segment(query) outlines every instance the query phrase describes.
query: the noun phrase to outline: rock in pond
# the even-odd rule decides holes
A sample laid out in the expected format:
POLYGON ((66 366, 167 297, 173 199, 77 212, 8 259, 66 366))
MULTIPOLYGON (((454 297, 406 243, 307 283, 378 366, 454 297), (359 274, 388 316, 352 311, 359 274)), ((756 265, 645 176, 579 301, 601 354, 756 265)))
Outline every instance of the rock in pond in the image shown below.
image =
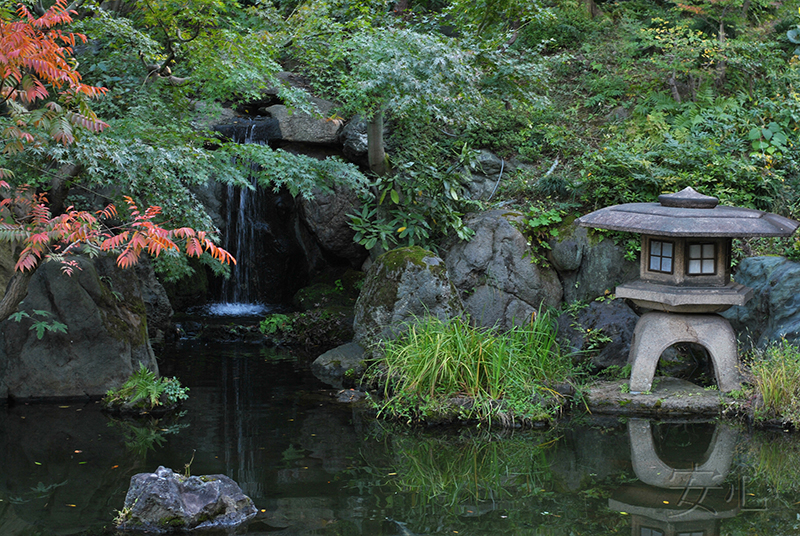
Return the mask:
POLYGON ((229 529, 240 526, 255 517, 257 510, 253 502, 232 479, 222 474, 186 477, 160 465, 155 473, 140 473, 133 476, 118 522, 118 529, 162 533, 200 529, 229 529))

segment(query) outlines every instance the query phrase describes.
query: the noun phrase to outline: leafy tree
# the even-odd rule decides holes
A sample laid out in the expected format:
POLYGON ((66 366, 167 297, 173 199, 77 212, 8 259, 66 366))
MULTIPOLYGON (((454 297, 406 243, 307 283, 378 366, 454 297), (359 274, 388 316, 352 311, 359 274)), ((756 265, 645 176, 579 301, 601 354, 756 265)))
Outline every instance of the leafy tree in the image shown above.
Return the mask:
MULTIPOLYGON (((3 198, 0 204, 0 239, 20 245, 14 274, 0 303, 0 321, 9 318, 25 295, 31 275, 43 259, 61 260, 68 274, 78 265, 68 257, 79 252, 95 255, 101 252, 118 251, 117 262, 120 267, 130 267, 144 251, 157 257, 162 251, 181 250, 177 242, 183 241, 185 255, 198 256, 207 253, 221 263, 235 262, 229 253, 215 245, 206 233, 187 227, 168 229, 153 221, 162 209, 153 206, 141 213, 131 198, 126 198, 132 221, 113 227, 103 226, 104 221, 116 219, 117 209, 110 204, 96 214, 68 207, 53 216, 44 194, 23 183, 13 190, 6 181, 0 181, 3 198)), ((106 93, 105 89, 84 84, 70 57, 76 40, 86 38, 79 34, 65 34, 57 26, 72 22, 64 0, 59 1, 37 19, 25 6, 19 5, 15 19, 7 12, 0 13, 0 92, 10 111, 4 135, 5 153, 22 153, 26 148, 25 144, 36 140, 35 133, 45 132, 64 146, 74 142, 73 126, 77 125, 91 132, 98 132, 108 125, 98 120, 83 97, 91 98, 106 93), (39 101, 45 104, 40 109, 33 108, 39 101), (54 90, 58 99, 51 97, 54 90)), ((6 169, 1 174, 11 178, 12 173, 6 169)))

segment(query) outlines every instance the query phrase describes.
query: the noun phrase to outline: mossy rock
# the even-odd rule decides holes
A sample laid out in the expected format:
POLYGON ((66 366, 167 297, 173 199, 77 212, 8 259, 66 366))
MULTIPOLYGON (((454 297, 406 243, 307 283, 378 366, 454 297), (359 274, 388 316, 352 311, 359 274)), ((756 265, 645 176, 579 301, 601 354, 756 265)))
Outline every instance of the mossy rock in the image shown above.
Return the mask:
POLYGON ((366 275, 363 287, 355 306, 354 340, 366 348, 371 348, 383 341, 394 338, 412 324, 427 316, 433 316, 443 320, 464 315, 464 306, 457 291, 449 279, 444 261, 431 251, 415 246, 392 250, 378 257, 366 275))

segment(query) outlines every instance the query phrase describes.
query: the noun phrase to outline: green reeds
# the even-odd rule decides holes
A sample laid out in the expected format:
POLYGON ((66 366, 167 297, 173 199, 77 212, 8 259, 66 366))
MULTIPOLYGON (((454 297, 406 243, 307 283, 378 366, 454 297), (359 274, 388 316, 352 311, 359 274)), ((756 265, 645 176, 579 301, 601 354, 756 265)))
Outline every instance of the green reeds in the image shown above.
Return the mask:
POLYGON ((424 412, 441 409, 453 398, 467 398, 471 401, 458 407, 464 417, 489 420, 496 414, 512 412, 525 419, 542 418, 542 394, 553 394, 549 386, 567 381, 573 372, 571 359, 561 354, 556 338, 554 322, 546 312, 533 315, 530 323, 500 334, 490 330, 472 327, 459 317, 444 321, 431 317, 413 326, 399 338, 386 344, 383 366, 388 379, 382 410, 395 416, 424 419, 424 412))
POLYGON ((777 419, 791 422, 796 425, 800 423, 800 349, 784 340, 779 343, 772 345, 763 350, 753 351, 748 361, 753 378, 754 386, 763 399, 763 407, 756 409, 755 418, 760 419, 777 419))

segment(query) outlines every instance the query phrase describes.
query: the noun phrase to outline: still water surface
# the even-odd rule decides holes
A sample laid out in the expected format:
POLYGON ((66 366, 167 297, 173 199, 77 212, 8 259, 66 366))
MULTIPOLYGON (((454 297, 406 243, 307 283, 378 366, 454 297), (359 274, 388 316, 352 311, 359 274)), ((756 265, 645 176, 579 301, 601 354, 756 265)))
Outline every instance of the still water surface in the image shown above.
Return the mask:
POLYGON ((162 354, 162 373, 176 376, 191 389, 183 417, 139 427, 103 415, 96 403, 41 404, 0 406, 0 536, 28 536, 112 534, 111 521, 122 504, 132 474, 153 471, 160 465, 195 474, 223 473, 235 479, 261 510, 260 518, 248 527, 248 534, 331 535, 457 534, 462 535, 581 535, 688 536, 800 534, 800 439, 780 432, 754 434, 723 423, 668 423, 583 417, 550 430, 501 432, 476 429, 412 430, 372 420, 349 405, 335 401, 336 390, 316 380, 303 362, 276 350, 254 345, 184 342, 162 354))

